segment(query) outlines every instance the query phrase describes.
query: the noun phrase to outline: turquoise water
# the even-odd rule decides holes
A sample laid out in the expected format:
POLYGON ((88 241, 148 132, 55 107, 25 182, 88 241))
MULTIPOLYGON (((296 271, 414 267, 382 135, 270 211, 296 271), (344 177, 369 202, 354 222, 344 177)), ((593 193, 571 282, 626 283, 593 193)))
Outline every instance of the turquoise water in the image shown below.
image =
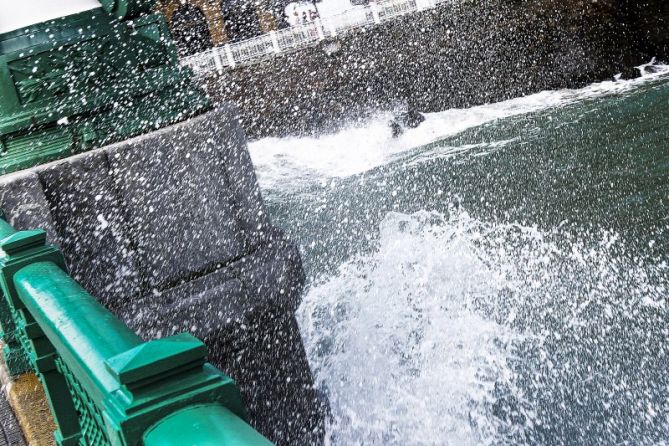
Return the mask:
POLYGON ((468 110, 454 110, 427 117, 426 125, 393 142, 385 133, 385 118, 331 137, 258 142, 250 146, 273 218, 301 244, 309 283, 299 315, 303 338, 320 388, 331 400, 330 442, 338 444, 666 444, 669 433, 669 75, 659 74, 634 82, 601 84, 582 90, 548 93, 468 110), (265 143, 280 147, 273 153, 262 152, 265 143), (412 149, 412 141, 432 143, 412 149))

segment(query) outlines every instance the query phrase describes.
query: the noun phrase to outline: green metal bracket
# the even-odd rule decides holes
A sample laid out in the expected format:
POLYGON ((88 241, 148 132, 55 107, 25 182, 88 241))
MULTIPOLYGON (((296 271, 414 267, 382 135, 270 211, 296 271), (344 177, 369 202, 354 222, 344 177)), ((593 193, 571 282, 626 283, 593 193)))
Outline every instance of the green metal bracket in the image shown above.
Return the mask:
POLYGON ((180 66, 165 20, 161 15, 150 12, 156 0, 106 0, 100 8, 37 24, 0 35, 0 174, 11 172, 138 135, 188 118, 209 108, 208 98, 190 82, 191 72, 180 66))
POLYGON ((45 244, 47 235, 41 230, 17 232, 0 218, 0 249, 0 286, 4 296, 0 310, 3 327, 11 325, 12 331, 5 330, 5 341, 14 340, 11 346, 38 375, 43 385, 57 428, 55 436, 58 445, 174 445, 178 444, 260 446, 272 444, 244 422, 245 412, 240 394, 233 380, 206 362, 206 346, 200 341, 187 333, 144 342, 68 276, 59 250, 45 244))

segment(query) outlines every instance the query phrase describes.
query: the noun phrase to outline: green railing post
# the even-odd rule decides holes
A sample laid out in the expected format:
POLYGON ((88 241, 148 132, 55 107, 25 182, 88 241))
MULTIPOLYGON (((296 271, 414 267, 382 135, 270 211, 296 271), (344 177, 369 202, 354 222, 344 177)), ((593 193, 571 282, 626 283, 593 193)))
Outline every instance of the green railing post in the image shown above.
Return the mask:
POLYGON ((23 304, 16 296, 16 290, 12 278, 14 273, 34 261, 46 260, 65 268, 64 259, 59 251, 53 247, 46 245, 46 233, 42 230, 16 232, 4 219, 0 219, 0 230, 5 237, 0 240, 0 284, 4 297, 0 311, 3 322, 8 321, 8 326, 12 327, 11 335, 4 334, 8 348, 4 352, 10 373, 14 375, 33 369, 41 379, 57 429, 55 435, 61 445, 78 445, 79 429, 76 412, 63 377, 56 369, 55 364, 56 352, 30 314, 23 314, 23 304), (13 359, 7 361, 8 356, 13 359))
POLYGON ((206 345, 187 333, 145 342, 93 298, 67 275, 59 250, 47 245, 44 230, 11 232, 11 227, 0 219, 0 231, 10 235, 0 240, 0 285, 4 294, 5 307, 0 308, 3 318, 11 318, 24 355, 43 383, 57 427, 56 438, 59 445, 174 445, 178 444, 264 446, 272 444, 244 422, 245 412, 240 394, 233 380, 206 362, 206 345))
MULTIPOLYGON (((2 351, 9 373, 15 375, 25 372, 29 367, 27 359, 21 349, 20 342, 16 337, 15 333, 16 329, 7 300, 3 298, 0 301, 0 326, 2 330, 2 337, 4 344, 2 351)), ((16 232, 12 226, 4 220, 4 216, 0 214, 0 240, 10 236, 16 232)))
MULTIPOLYGON (((46 234, 41 230, 18 233, 4 219, 0 218, 0 240, 6 240, 6 251, 0 252, 0 282, 4 279, 5 273, 9 274, 36 258, 42 258, 49 259, 64 267, 64 261, 59 251, 53 247, 45 245, 46 234)), ((13 290, 13 284, 8 284, 7 289, 2 288, 5 298, 0 300, 0 325, 2 323, 4 347, 3 352, 10 374, 15 375, 25 372, 30 368, 27 352, 21 342, 14 312, 21 306, 19 302, 12 300, 11 294, 13 290)))

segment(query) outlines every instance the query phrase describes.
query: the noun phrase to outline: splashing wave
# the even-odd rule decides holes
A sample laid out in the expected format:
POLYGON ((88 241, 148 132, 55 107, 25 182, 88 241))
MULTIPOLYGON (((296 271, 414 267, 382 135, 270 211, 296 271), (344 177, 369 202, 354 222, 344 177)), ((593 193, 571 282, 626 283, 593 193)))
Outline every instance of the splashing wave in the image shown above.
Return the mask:
POLYGON ((669 74, 669 65, 656 65, 651 63, 640 66, 643 76, 633 80, 607 81, 593 84, 585 88, 546 91, 497 103, 462 109, 451 109, 441 112, 425 114, 426 120, 418 128, 408 130, 398 138, 392 138, 388 125, 391 113, 382 113, 370 121, 346 128, 336 133, 313 137, 264 138, 250 143, 249 147, 253 161, 257 169, 259 181, 264 189, 296 189, 313 182, 318 182, 323 177, 347 177, 389 163, 416 148, 457 134, 463 131, 495 120, 567 105, 579 101, 624 93, 669 74))
POLYGON ((662 392, 662 358, 666 358, 666 319, 669 272, 666 262, 647 264, 640 258, 628 258, 616 235, 606 232, 581 239, 562 227, 547 234, 530 227, 482 223, 457 210, 448 216, 424 211, 413 214, 389 213, 380 226, 378 241, 373 251, 345 262, 337 272, 313 283, 298 314, 305 344, 320 387, 328 394, 332 405, 331 444, 495 444, 508 442, 534 444, 587 443, 594 436, 608 442, 630 437, 656 442, 669 427, 661 414, 667 412, 669 390, 662 392), (638 360, 646 361, 642 370, 632 366, 638 360), (618 370, 608 370, 608 364, 617 364, 618 370), (632 328, 644 336, 629 335, 632 328))

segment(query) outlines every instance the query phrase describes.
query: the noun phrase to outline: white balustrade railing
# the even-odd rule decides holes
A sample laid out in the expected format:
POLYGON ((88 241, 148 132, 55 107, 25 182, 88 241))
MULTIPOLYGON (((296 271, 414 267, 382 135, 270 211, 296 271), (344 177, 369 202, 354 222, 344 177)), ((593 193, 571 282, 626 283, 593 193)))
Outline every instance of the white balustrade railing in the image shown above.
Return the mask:
POLYGON ((258 62, 273 57, 278 54, 285 54, 314 45, 327 38, 335 37, 350 30, 391 20, 402 15, 435 7, 439 3, 448 0, 380 0, 363 7, 357 7, 339 14, 315 20, 307 24, 299 25, 271 32, 245 40, 212 48, 182 59, 180 64, 190 67, 194 72, 196 76, 201 76, 213 71, 221 73, 226 70, 258 62))

